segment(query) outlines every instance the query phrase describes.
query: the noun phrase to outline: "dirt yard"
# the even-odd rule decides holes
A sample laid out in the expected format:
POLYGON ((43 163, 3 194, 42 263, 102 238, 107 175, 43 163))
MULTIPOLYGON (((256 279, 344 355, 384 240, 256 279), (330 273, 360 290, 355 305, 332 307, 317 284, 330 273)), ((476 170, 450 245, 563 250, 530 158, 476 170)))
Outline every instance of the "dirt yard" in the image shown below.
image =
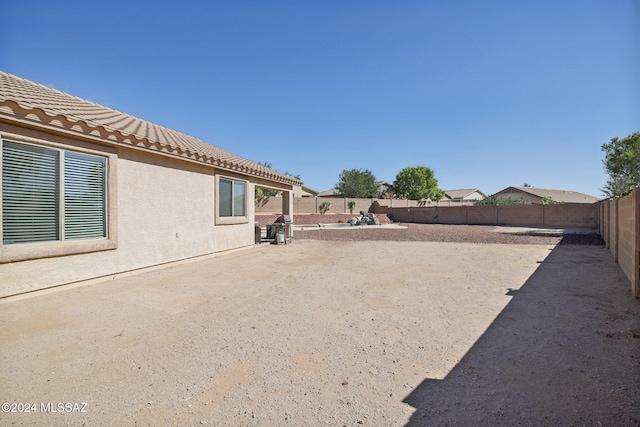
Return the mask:
POLYGON ((296 239, 292 245, 267 245, 106 282, 0 304, 0 399, 4 408, 23 412, 0 412, 0 425, 171 425, 272 426, 575 425, 636 426, 640 421, 640 302, 631 298, 629 283, 603 246, 558 244, 559 237, 541 237, 556 240, 524 244, 491 244, 414 241, 327 241, 296 239))

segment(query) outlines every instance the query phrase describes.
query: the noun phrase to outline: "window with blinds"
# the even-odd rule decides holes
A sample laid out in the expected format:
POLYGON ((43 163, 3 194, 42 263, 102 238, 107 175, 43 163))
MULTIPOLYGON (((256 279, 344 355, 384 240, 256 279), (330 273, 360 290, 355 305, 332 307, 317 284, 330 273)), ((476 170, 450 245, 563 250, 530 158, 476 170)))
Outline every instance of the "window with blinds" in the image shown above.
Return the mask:
POLYGON ((106 237, 105 181, 106 169, 106 159, 101 157, 66 151, 64 155, 64 240, 100 238, 106 237))
POLYGON ((242 181, 235 181, 221 178, 218 185, 219 195, 219 217, 242 217, 246 216, 246 183, 242 181))
POLYGON ((106 158, 102 157, 3 140, 2 147, 2 245, 37 242, 103 238, 107 236, 106 223, 106 158))

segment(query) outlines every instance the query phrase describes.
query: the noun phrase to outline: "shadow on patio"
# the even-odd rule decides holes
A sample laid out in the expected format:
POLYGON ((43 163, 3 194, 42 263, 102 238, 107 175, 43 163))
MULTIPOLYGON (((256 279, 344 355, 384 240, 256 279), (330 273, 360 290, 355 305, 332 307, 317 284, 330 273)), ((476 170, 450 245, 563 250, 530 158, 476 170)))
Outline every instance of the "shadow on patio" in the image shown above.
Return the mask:
POLYGON ((451 372, 443 380, 427 378, 405 398, 404 402, 417 409, 406 426, 445 425, 636 425, 640 422, 640 303, 631 297, 629 283, 603 246, 558 245, 519 290, 504 289, 513 299, 451 372))

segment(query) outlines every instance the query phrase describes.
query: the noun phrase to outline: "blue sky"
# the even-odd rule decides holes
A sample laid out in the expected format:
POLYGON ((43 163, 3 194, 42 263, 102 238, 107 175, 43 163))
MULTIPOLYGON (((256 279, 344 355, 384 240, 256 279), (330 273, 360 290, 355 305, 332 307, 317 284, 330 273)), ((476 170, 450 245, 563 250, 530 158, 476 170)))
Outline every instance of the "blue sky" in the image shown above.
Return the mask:
POLYGON ((378 179, 392 182, 403 167, 423 165, 433 169, 442 189, 478 188, 489 195, 511 185, 573 190, 600 197, 605 182, 600 145, 640 130, 640 0, 566 1, 225 1, 84 1, 46 1, 0 2, 0 69, 194 136, 254 161, 267 161, 282 172, 300 174, 306 185, 321 191, 333 187, 342 169, 370 169, 378 179))

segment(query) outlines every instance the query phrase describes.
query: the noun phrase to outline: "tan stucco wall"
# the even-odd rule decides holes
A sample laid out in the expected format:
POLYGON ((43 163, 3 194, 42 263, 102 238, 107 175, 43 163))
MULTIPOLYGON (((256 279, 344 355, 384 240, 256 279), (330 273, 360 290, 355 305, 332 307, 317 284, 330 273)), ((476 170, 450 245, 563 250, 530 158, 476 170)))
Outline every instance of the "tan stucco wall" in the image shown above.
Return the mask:
MULTIPOLYGON (((216 173, 231 178, 247 180, 246 176, 220 171, 208 166, 127 148, 120 147, 117 151, 117 183, 116 200, 109 200, 110 204, 117 203, 117 248, 113 250, 0 264, 0 297, 128 271, 254 244, 254 207, 253 198, 254 184, 247 182, 247 220, 244 224, 215 225, 215 187, 216 173)), ((25 132, 31 135, 62 141, 60 137, 53 138, 49 135, 31 131, 25 132)), ((105 148, 93 143, 92 149, 114 152, 112 148, 105 148)))

